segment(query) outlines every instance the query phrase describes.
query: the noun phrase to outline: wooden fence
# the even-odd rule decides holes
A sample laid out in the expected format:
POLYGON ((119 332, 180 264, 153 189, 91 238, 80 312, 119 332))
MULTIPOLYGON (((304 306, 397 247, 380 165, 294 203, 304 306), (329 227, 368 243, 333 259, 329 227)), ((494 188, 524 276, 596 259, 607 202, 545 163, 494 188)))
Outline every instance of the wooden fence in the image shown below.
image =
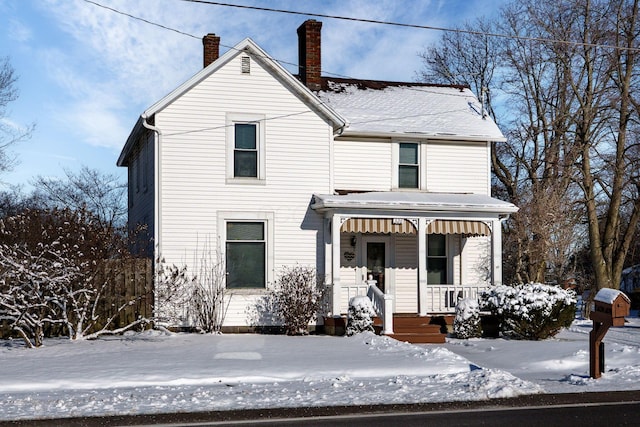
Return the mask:
POLYGON ((127 259, 123 260, 110 260, 105 263, 103 268, 96 278, 96 283, 105 283, 104 296, 98 305, 101 319, 106 319, 115 315, 113 322, 109 329, 114 329, 126 326, 141 317, 151 319, 153 315, 153 276, 152 263, 150 259, 127 259), (120 307, 126 304, 125 308, 120 311, 120 307))

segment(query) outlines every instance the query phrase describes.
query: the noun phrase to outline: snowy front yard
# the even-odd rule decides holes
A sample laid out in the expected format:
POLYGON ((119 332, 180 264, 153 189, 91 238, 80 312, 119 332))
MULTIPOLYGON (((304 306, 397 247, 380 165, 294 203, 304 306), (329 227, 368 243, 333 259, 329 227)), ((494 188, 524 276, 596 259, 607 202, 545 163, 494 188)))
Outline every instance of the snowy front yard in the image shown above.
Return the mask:
POLYGON ((612 328, 606 336, 606 371, 600 380, 589 379, 588 336, 591 322, 579 321, 553 339, 538 342, 497 339, 448 340, 448 344, 415 346, 367 333, 352 337, 307 336, 168 334, 156 331, 90 341, 47 340, 43 348, 27 350, 17 341, 0 343, 0 420, 12 419, 110 414, 138 414, 159 412, 220 410, 252 408, 428 402, 475 400, 547 392, 579 392, 640 389, 640 320, 633 317, 624 329, 612 328))

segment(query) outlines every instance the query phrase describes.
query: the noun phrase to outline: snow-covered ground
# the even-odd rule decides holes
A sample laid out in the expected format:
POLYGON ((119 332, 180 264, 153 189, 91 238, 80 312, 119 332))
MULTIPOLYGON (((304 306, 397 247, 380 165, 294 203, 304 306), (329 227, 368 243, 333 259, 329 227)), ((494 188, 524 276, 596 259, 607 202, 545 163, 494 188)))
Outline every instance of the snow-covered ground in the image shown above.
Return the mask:
POLYGON ((254 408, 457 401, 516 396, 520 394, 640 389, 640 320, 636 315, 622 328, 611 328, 606 337, 606 371, 599 380, 589 379, 588 333, 592 323, 577 320, 569 330, 562 331, 556 338, 539 342, 496 339, 449 340, 445 345, 411 345, 366 333, 350 337, 309 336, 172 334, 156 331, 90 341, 47 340, 43 348, 28 350, 17 341, 0 342, 0 420, 32 418, 111 414, 138 414, 160 412, 220 410, 254 408))

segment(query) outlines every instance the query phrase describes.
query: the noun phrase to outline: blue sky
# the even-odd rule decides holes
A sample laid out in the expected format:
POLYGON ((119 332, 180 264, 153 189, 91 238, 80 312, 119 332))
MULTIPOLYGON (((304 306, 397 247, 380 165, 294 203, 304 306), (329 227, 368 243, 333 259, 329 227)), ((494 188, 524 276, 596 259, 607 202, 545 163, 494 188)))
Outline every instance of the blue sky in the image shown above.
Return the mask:
MULTIPOLYGON (((297 63, 297 27, 305 20, 305 16, 200 4, 177 0, 94 0, 98 3, 195 36, 191 37, 144 23, 99 7, 83 0, 0 0, 0 58, 8 56, 18 76, 19 99, 11 103, 4 118, 6 124, 20 128, 35 122, 36 128, 31 139, 15 145, 10 150, 19 159, 16 168, 0 176, 0 186, 22 184, 28 191, 30 182, 35 176, 63 177, 65 168, 74 171, 84 165, 126 178, 126 170, 115 165, 119 152, 140 113, 197 72, 202 66, 202 36, 212 31, 221 37, 221 54, 246 37, 250 37, 275 58, 290 63, 297 63)), ((321 18, 322 23, 322 72, 358 78, 405 81, 413 81, 421 65, 418 53, 441 36, 441 32, 321 18)), ((230 3, 441 27, 453 27, 463 21, 493 14, 502 0, 419 1, 405 0, 338 0, 334 1, 306 0, 270 1, 226 0, 230 3)), ((296 67, 286 66, 295 73, 296 67)))

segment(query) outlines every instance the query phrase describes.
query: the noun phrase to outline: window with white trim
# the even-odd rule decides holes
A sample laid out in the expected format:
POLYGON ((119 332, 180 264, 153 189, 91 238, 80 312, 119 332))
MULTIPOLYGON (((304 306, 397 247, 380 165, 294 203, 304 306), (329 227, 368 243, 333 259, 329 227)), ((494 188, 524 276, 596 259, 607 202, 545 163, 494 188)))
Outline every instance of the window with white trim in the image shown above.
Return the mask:
POLYGON ((436 285, 441 284, 447 284, 448 259, 447 254, 447 236, 443 234, 429 234, 427 237, 427 283, 436 285))
POLYGON ((265 221, 227 221, 226 226, 226 287, 230 289, 255 288, 266 288, 266 232, 265 221))
POLYGON ((420 188, 419 154, 419 145, 416 143, 399 143, 398 164, 398 188, 420 188))
POLYGON ((227 115, 227 179, 234 180, 238 182, 261 180, 265 178, 264 116, 231 113, 227 115))
POLYGON ((234 153, 233 157, 234 177, 239 177, 258 178, 258 154, 257 125, 254 123, 234 123, 234 153))

